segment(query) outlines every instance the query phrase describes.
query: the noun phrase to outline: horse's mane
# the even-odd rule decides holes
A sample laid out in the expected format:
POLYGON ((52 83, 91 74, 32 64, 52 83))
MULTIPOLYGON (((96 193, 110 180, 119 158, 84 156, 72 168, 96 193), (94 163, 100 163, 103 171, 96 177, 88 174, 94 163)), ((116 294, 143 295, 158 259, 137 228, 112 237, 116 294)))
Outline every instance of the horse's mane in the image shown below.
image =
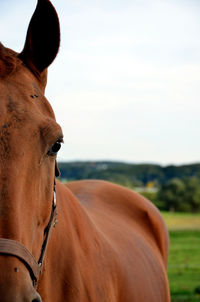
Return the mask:
POLYGON ((19 65, 21 65, 21 60, 18 59, 18 54, 10 49, 4 47, 2 43, 0 43, 0 77, 4 77, 11 74, 12 73, 14 73, 19 65))

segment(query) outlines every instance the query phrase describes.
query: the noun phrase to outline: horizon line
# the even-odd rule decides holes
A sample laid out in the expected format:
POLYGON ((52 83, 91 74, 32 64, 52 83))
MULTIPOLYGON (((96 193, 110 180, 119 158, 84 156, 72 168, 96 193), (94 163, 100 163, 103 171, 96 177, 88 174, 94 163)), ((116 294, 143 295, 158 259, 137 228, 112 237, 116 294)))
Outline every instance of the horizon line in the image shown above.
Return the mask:
POLYGON ((76 159, 70 160, 72 159, 67 160, 57 159, 58 164, 61 163, 118 163, 132 165, 153 165, 165 167, 170 166, 185 166, 196 165, 200 165, 200 160, 199 162, 195 161, 196 162, 180 163, 168 163, 164 164, 156 162, 150 162, 152 161, 146 162, 148 161, 140 162, 135 162, 123 160, 104 159, 94 159, 96 160, 90 159, 76 159))

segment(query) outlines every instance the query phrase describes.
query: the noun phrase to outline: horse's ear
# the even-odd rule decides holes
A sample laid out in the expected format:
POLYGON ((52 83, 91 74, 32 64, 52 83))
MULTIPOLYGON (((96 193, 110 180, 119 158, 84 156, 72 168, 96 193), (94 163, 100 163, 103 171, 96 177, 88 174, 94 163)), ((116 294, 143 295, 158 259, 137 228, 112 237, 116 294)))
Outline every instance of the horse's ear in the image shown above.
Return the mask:
POLYGON ((38 76, 50 65, 57 55, 60 43, 60 31, 59 20, 55 9, 49 0, 38 0, 37 6, 35 11, 31 19, 28 29, 25 44, 23 50, 19 56, 27 67, 34 73, 38 76))

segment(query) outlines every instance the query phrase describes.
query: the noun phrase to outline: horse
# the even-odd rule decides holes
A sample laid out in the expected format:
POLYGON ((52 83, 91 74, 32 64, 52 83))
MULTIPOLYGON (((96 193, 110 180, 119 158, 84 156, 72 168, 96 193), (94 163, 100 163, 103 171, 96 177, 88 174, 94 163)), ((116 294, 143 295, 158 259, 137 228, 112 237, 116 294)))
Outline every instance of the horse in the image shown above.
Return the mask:
POLYGON ((63 184, 55 178, 59 173, 56 157, 63 141, 62 129, 56 121, 52 107, 44 95, 47 81, 47 70, 57 55, 60 43, 60 29, 59 20, 55 9, 49 0, 38 0, 36 8, 29 24, 23 50, 19 54, 0 44, 0 302, 22 301, 31 302, 137 302, 169 302, 170 298, 167 274, 168 242, 168 232, 162 217, 155 206, 139 194, 121 186, 101 180, 85 180, 63 184))

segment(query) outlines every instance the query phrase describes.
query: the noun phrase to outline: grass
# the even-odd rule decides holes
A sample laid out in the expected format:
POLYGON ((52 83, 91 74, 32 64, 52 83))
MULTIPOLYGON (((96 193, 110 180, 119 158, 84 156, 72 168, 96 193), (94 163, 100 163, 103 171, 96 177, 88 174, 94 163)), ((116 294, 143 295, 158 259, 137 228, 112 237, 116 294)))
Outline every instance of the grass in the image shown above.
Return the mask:
POLYGON ((169 258, 168 273, 170 284, 170 290, 171 294, 172 302, 195 302, 200 301, 200 295, 194 292, 196 288, 200 287, 200 215, 176 213, 163 213, 163 216, 169 229, 170 239, 170 249, 169 258))
POLYGON ((200 230, 200 214, 184 213, 177 213, 163 212, 162 214, 165 221, 167 225, 169 230, 200 230))

